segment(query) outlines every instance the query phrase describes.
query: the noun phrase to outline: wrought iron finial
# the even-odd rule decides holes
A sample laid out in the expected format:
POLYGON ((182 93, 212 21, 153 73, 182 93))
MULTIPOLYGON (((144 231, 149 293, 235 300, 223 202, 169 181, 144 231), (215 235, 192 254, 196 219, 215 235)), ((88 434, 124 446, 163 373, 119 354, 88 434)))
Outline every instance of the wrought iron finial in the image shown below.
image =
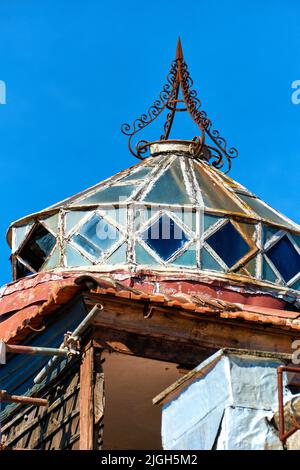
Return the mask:
POLYGON ((177 112, 187 111, 200 130, 200 135, 194 137, 191 141, 190 151, 195 159, 199 159, 204 152, 209 154, 209 159, 212 165, 218 168, 223 167, 225 158, 228 166, 227 173, 231 167, 231 160, 238 156, 238 151, 234 148, 227 148, 227 142, 213 126, 205 111, 201 109, 202 104, 197 96, 197 92, 193 88, 193 81, 190 76, 187 65, 184 59, 180 38, 178 38, 175 60, 172 62, 170 71, 167 77, 167 81, 162 90, 159 96, 145 114, 134 120, 131 126, 126 123, 122 125, 121 129, 123 133, 129 136, 128 143, 129 149, 133 155, 140 159, 148 157, 149 147, 152 142, 141 140, 136 143, 133 148, 132 137, 151 123, 167 108, 166 119, 163 128, 163 133, 157 142, 169 140, 169 137, 176 111, 177 112), (181 91, 182 99, 178 98, 181 91), (209 138, 209 143, 206 142, 206 138, 209 138))

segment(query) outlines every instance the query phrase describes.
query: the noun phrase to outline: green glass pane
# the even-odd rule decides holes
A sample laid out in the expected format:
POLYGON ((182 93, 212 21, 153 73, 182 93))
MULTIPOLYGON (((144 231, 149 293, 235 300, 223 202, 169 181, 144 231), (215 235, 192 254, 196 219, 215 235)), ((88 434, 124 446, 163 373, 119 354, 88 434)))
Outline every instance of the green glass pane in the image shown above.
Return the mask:
POLYGON ((27 234, 28 234, 33 225, 33 223, 30 224, 18 227, 13 228, 13 246, 12 248, 14 253, 17 250, 25 239, 27 234))
POLYGON ((82 200, 72 204, 80 205, 84 205, 97 204, 111 202, 123 202, 129 198, 129 197, 136 188, 136 186, 132 185, 128 185, 122 186, 114 185, 103 190, 99 191, 92 195, 82 200))
POLYGON ((183 223, 185 225, 192 231, 195 231, 196 229, 196 213, 192 211, 188 210, 185 210, 184 208, 180 210, 176 210, 172 211, 183 223))
POLYGON ((67 267, 82 266, 91 265, 92 263, 83 256, 76 250, 71 246, 67 245, 65 249, 65 262, 67 267))
POLYGON ((249 190, 238 183, 227 175, 216 169, 213 171, 216 171, 218 175, 222 178, 226 185, 228 187, 234 190, 240 190, 245 192, 250 195, 252 195, 252 194, 249 190))
POLYGON ((150 167, 143 167, 139 169, 138 169, 122 179, 121 181, 123 182, 127 181, 138 180, 143 178, 149 174, 149 172, 154 168, 150 167))
POLYGON ((300 291, 300 279, 294 283, 291 287, 293 289, 300 291))
POLYGON ((263 243, 266 244, 277 232, 278 234, 279 229, 277 228, 270 227, 266 226, 263 226, 263 243))
POLYGON ((59 229, 58 225, 59 225, 58 221, 59 213, 55 214, 54 215, 42 220, 43 224, 53 232, 56 234, 57 234, 59 229))
POLYGON ((220 220, 222 220, 219 217, 211 215, 205 214, 204 217, 204 231, 205 231, 210 227, 220 220))
POLYGON ((204 248, 201 251, 201 265, 202 269, 212 270, 217 271, 224 271, 223 267, 219 265, 219 264, 208 251, 204 248))
POLYGON ((136 257, 136 262, 137 264, 146 265, 155 265, 159 264, 142 246, 138 243, 136 243, 135 251, 136 257))
POLYGON ((117 250, 104 261, 104 264, 115 264, 126 263, 127 244, 125 243, 123 243, 117 250))
POLYGON ((108 216, 114 220, 119 224, 123 226, 126 226, 127 224, 127 209, 125 208, 118 208, 113 207, 109 208, 105 208, 105 212, 108 216))
POLYGON ((276 275, 271 267, 264 257, 263 261, 262 270, 262 278, 271 282, 273 282, 275 283, 277 279, 277 275, 276 275))
POLYGON ((150 191, 143 200, 146 202, 160 203, 169 204, 192 204, 187 193, 182 172, 180 166, 179 159, 176 159, 169 169, 164 172, 155 183, 150 191))
POLYGON ((244 213, 243 209, 231 198, 229 193, 223 188, 219 182, 218 183, 206 172, 198 164, 194 164, 195 174, 203 200, 204 206, 210 208, 229 211, 229 212, 233 212, 244 213))
POLYGON ((49 259, 46 261, 42 267, 42 270, 52 269, 60 265, 60 251, 58 247, 56 247, 53 252, 49 259))
POLYGON ((281 215, 276 213, 271 207, 265 205, 257 198, 252 197, 238 193, 238 197, 250 207, 258 216, 271 222, 274 222, 280 224, 289 228, 292 226, 285 220, 283 216, 281 218, 281 215))
POLYGON ((179 256, 172 262, 172 265, 184 266, 195 267, 196 265, 196 246, 197 245, 193 244, 179 256))
POLYGON ((299 247, 300 247, 300 235, 292 235, 293 240, 294 240, 299 247))
POLYGON ((65 229, 66 233, 68 233, 72 230, 74 226, 78 224, 82 218, 86 216, 88 212, 86 211, 69 211, 71 212, 67 212, 65 216, 65 229))
POLYGON ((246 270, 248 271, 251 276, 255 277, 256 275, 256 263, 257 259, 258 258, 254 257, 245 265, 246 270))

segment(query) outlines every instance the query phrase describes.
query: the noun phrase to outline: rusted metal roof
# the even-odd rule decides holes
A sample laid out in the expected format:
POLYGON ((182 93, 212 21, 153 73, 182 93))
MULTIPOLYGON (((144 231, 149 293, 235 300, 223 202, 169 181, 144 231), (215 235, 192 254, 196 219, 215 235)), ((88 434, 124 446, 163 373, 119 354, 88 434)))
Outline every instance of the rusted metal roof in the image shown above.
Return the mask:
POLYGON ((225 319, 272 325, 281 328, 291 330, 300 330, 300 311, 291 311, 246 304, 239 302, 232 302, 218 298, 210 293, 203 291, 176 292, 168 293, 157 292, 157 282, 154 282, 150 290, 150 284, 139 282, 137 289, 133 279, 115 280, 108 276, 96 274, 89 274, 80 271, 73 273, 63 273, 59 274, 47 273, 41 273, 31 277, 23 279, 2 287, 0 302, 0 339, 11 342, 17 342, 22 340, 34 329, 40 328, 43 323, 43 317, 51 314, 70 301, 82 290, 101 295, 107 295, 125 299, 150 303, 159 306, 184 310, 197 313, 201 315, 208 315, 225 319))

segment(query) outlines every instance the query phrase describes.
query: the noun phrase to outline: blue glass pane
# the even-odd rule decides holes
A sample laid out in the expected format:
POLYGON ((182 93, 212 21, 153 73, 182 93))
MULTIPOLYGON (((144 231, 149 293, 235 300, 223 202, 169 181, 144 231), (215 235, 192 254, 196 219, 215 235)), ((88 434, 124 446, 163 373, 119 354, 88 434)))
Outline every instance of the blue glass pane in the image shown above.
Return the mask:
POLYGON ((143 231, 142 237, 149 246, 151 248, 165 261, 168 259, 180 248, 189 240, 183 231, 171 218, 166 215, 163 215, 152 225, 144 232, 143 231))
POLYGON ((300 280, 299 280, 295 282, 291 287, 293 289, 300 291, 300 280))
POLYGON ((278 234, 279 229, 277 228, 265 226, 263 226, 263 243, 266 244, 277 232, 278 234))
POLYGON ((65 214, 65 232, 68 233, 70 232, 73 227, 79 223, 81 219, 87 215, 89 213, 86 211, 70 211, 65 214))
POLYGON ((136 243, 135 251, 136 255, 136 262, 137 264, 146 265, 157 265, 158 263, 140 244, 136 243))
POLYGON ((217 271, 224 271, 223 267, 219 265, 219 264, 208 251, 204 248, 201 251, 201 265, 202 269, 212 270, 217 271))
POLYGON ((42 267, 43 270, 52 269, 60 265, 60 251, 58 247, 56 247, 50 257, 44 264, 42 267))
POLYGON ((129 175, 123 178, 122 177, 122 182, 127 181, 136 180, 141 179, 148 175, 148 173, 154 168, 150 167, 142 167, 129 175))
POLYGON ((119 224, 125 226, 127 223, 127 210, 126 208, 122 208, 114 207, 113 206, 109 208, 105 208, 105 213, 115 221, 119 224))
POLYGON ((195 267, 196 265, 196 246, 197 245, 193 244, 173 261, 172 265, 184 266, 191 267, 195 267))
POLYGON ((118 230, 114 227, 108 223, 101 217, 97 214, 94 214, 81 228, 79 234, 74 235, 72 238, 73 241, 79 245, 86 251, 95 257, 99 257, 102 253, 102 252, 107 250, 120 238, 120 234, 118 230))
POLYGON ((287 282, 300 272, 300 256, 286 235, 284 235, 281 239, 266 252, 267 255, 270 259, 285 281, 287 282))
POLYGON ((264 205, 260 199, 252 197, 238 193, 238 197, 244 202, 258 215, 264 219, 271 221, 269 222, 274 222, 291 228, 291 226, 281 215, 276 213, 271 207, 264 205))
POLYGON ((196 229, 196 213, 190 210, 186 210, 183 208, 180 210, 172 210, 172 214, 173 212, 191 231, 195 231, 196 229))
POLYGON ((220 218, 216 216, 205 214, 204 217, 204 231, 206 231, 209 227, 213 225, 220 220, 220 218))
POLYGON ((249 246, 248 245, 243 238, 230 222, 224 225, 217 231, 210 236, 206 241, 226 264, 229 268, 236 264, 236 262, 246 255, 249 250, 249 246))
POLYGON ((275 283, 277 279, 277 276, 272 269, 269 264, 265 259, 263 259, 262 272, 262 278, 271 282, 275 283))
POLYGON ((107 258, 104 262, 104 264, 111 264, 126 263, 127 244, 125 243, 124 243, 116 250, 115 250, 113 254, 107 258))
POLYGON ((128 185, 122 186, 114 185, 98 192, 80 201, 76 201, 71 205, 84 205, 97 204, 111 202, 120 202, 118 201, 124 202, 132 193, 137 187, 133 185, 128 185))
POLYGON ((144 201, 151 202, 169 204, 192 204, 187 193, 182 172, 180 167, 180 163, 178 159, 177 159, 168 170, 163 173, 156 182, 153 187, 144 199, 144 201))
POLYGON ((293 235, 292 237, 293 239, 300 248, 300 235, 293 235))
POLYGON ((91 261, 88 260, 75 250, 72 246, 68 245, 67 245, 65 249, 65 259, 66 265, 67 267, 80 266, 91 265, 91 261))

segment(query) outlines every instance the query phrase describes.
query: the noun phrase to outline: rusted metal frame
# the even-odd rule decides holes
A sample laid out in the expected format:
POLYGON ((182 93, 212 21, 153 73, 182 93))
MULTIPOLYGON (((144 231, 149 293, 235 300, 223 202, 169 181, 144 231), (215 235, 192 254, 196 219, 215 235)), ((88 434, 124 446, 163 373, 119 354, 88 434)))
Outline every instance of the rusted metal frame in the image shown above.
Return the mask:
POLYGON ((80 422, 79 426, 80 432, 80 450, 93 450, 94 444, 94 392, 93 388, 94 384, 94 349, 92 345, 88 345, 83 354, 82 361, 80 368, 80 398, 79 402, 80 410, 80 422))
POLYGON ((5 345, 6 351, 15 354, 19 354, 40 355, 47 355, 54 356, 52 355, 63 356, 68 356, 70 353, 70 351, 66 349, 49 348, 43 347, 28 346, 16 345, 5 344, 5 345))
POLYGON ((288 437, 295 433, 296 431, 300 429, 300 422, 297 421, 295 417, 293 417, 294 428, 293 428, 286 432, 285 429, 284 408, 283 397, 283 372, 289 372, 300 373, 300 369, 296 367, 282 365, 277 368, 277 376, 278 394, 279 416, 279 437, 282 442, 285 443, 288 437))
MULTIPOLYGON (((70 336, 70 338, 78 339, 82 335, 93 319, 98 312, 103 309, 103 304, 97 303, 80 323, 73 332, 70 336)), ((55 355, 44 367, 34 379, 34 383, 41 383, 46 376, 53 368, 58 361, 60 356, 55 355)), ((65 341, 61 344, 60 349, 65 347, 65 341)))
POLYGON ((47 406, 48 404, 48 400, 44 399, 25 396, 21 396, 13 395, 9 394, 6 390, 0 390, 0 403, 3 402, 26 404, 28 404, 36 406, 47 406))

